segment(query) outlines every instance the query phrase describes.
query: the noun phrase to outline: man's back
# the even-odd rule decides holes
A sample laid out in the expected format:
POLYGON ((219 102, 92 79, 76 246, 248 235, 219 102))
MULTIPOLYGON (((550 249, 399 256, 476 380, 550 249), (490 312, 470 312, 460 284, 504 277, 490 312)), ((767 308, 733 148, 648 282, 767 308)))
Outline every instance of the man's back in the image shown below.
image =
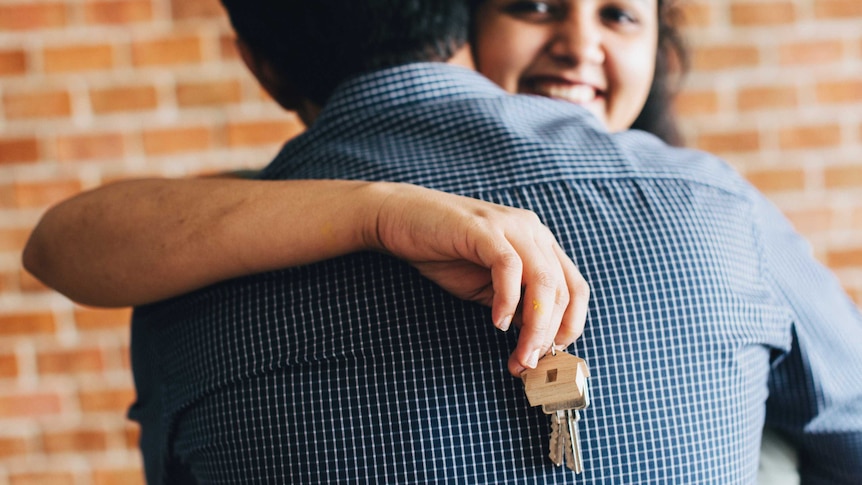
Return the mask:
MULTIPOLYGON (((348 178, 410 182, 536 211, 551 229, 593 288, 587 326, 574 351, 590 363, 592 404, 580 422, 585 471, 581 477, 554 467, 547 458, 549 422, 539 409, 529 409, 520 382, 508 375, 505 364, 516 336, 495 331, 485 309, 450 297, 403 263, 378 254, 359 254, 314 265, 236 280, 138 312, 135 326, 154 340, 158 359, 135 372, 158 368, 170 460, 187 464, 201 482, 217 482, 582 483, 752 483, 770 385, 772 421, 788 430, 799 428, 823 410, 808 404, 824 369, 808 362, 829 346, 850 375, 862 365, 851 349, 862 341, 860 318, 830 279, 809 261, 775 212, 724 165, 693 152, 670 150, 645 134, 606 135, 584 113, 550 100, 506 96, 474 73, 437 65, 412 65, 367 76, 341 87, 310 132, 290 143, 264 174, 270 178, 348 178), (797 337, 805 339, 808 355, 790 350, 797 337), (788 378, 807 366, 809 374, 792 384, 788 378), (843 341, 835 339, 826 324, 841 328, 843 341), (804 295, 820 301, 794 305, 804 295)), ((825 396, 836 408, 859 398, 858 371, 853 392, 825 396)), ((850 458, 859 452, 859 423, 849 426, 850 458)), ((834 424, 822 423, 824 432, 834 433, 834 424)))

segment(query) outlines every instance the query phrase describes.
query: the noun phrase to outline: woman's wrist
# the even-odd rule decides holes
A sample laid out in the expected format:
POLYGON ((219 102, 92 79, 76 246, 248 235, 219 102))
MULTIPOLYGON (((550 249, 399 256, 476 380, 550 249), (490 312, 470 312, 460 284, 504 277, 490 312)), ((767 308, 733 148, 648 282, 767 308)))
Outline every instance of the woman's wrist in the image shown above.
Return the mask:
POLYGON ((357 200, 351 200, 351 204, 359 210, 357 220, 361 221, 358 227, 357 239, 360 243, 362 250, 388 252, 382 236, 382 231, 392 206, 394 197, 398 194, 398 190, 404 190, 404 184, 385 182, 364 182, 358 188, 358 195, 357 200))

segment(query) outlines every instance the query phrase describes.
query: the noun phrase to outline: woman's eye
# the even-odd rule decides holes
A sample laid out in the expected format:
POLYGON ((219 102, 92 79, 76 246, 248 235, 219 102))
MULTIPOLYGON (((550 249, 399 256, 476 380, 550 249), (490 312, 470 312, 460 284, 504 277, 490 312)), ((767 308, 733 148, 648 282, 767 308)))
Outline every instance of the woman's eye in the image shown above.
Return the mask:
POLYGON ((606 21, 618 24, 635 24, 639 23, 638 17, 634 12, 621 8, 613 6, 609 6, 601 9, 601 17, 606 21))
POLYGON ((552 5, 550 2, 521 0, 512 2, 504 7, 504 11, 509 14, 518 18, 537 21, 545 19, 549 19, 558 16, 561 9, 559 6, 552 5))

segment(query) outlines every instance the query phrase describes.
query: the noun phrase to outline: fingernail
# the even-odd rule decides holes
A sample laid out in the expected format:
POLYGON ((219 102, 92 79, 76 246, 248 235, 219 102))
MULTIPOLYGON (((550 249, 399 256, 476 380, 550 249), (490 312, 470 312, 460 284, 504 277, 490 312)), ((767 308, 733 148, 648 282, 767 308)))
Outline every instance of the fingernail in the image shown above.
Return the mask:
POLYGON ((540 350, 536 348, 530 355, 526 363, 526 366, 531 369, 536 367, 537 366, 540 354, 540 350))
POLYGON ((502 321, 500 323, 498 327, 501 331, 507 331, 510 327, 512 320, 512 315, 507 315, 509 316, 504 317, 502 321))

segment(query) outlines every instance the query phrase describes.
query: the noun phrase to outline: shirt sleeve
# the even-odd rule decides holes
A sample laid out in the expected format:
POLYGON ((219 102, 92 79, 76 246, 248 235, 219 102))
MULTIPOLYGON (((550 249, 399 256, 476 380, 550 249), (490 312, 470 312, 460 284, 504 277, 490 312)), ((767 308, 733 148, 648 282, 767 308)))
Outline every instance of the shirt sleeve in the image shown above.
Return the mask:
POLYGON ((767 424, 779 430, 798 448, 802 484, 862 484, 862 317, 833 274, 813 257, 808 243, 796 233, 781 212, 758 193, 755 205, 755 226, 760 236, 764 264, 762 270, 780 303, 786 306, 793 315, 791 348, 788 353, 776 357, 770 376, 767 406, 767 424))

